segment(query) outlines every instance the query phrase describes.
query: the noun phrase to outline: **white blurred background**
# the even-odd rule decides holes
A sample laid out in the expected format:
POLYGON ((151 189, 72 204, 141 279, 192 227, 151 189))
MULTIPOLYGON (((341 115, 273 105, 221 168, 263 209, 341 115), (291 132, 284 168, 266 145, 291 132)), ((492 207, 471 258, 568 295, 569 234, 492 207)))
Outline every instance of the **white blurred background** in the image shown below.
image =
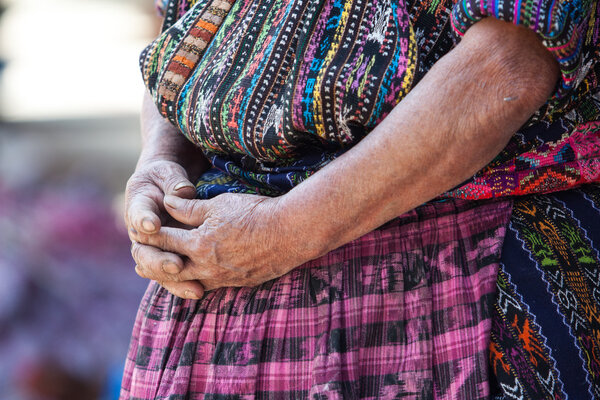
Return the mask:
POLYGON ((129 243, 121 220, 122 194, 127 178, 133 170, 139 149, 138 110, 143 91, 138 66, 138 54, 157 32, 159 23, 152 0, 0 0, 0 294, 0 400, 115 399, 135 312, 146 283, 133 272, 134 265, 129 255, 129 243))

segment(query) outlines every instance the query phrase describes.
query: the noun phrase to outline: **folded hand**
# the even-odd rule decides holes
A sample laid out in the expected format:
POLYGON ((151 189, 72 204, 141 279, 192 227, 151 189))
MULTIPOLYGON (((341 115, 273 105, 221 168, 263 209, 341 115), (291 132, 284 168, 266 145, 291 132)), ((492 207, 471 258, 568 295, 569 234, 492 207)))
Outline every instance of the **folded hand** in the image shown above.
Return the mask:
POLYGON ((132 251, 137 264, 136 270, 140 276, 155 280, 172 293, 182 298, 199 298, 203 293, 197 281, 200 281, 205 290, 228 286, 254 286, 282 275, 311 258, 302 251, 302 238, 293 237, 281 213, 279 199, 245 194, 223 194, 209 200, 189 200, 167 195, 164 200, 165 209, 174 219, 190 227, 187 228, 163 227, 156 233, 149 235, 137 233, 132 251))
POLYGON ((195 194, 195 187, 188 179, 186 171, 177 163, 164 160, 156 160, 145 163, 138 167, 127 183, 126 192, 126 203, 125 222, 130 230, 148 233, 152 233, 158 230, 163 223, 168 219, 168 214, 164 211, 163 200, 165 194, 176 194, 181 197, 193 198, 195 194))

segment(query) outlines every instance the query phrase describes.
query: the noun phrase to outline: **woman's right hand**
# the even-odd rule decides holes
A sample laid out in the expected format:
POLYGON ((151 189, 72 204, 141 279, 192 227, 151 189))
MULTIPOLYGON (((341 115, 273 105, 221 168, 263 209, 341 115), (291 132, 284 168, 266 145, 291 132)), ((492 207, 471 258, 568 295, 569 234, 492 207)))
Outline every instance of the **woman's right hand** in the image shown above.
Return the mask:
POLYGON ((178 197, 191 199, 195 197, 195 187, 189 180, 186 170, 177 162, 164 159, 151 159, 139 162, 135 171, 128 181, 126 188, 125 205, 125 220, 128 230, 133 233, 138 232, 149 234, 157 233, 160 227, 168 222, 168 214, 164 211, 163 201, 164 195, 173 195, 178 197))
MULTIPOLYGON (((142 156, 135 171, 128 181, 126 189, 125 219, 132 242, 131 251, 133 259, 138 263, 141 258, 140 254, 150 254, 152 259, 161 261, 161 279, 158 283, 168 290, 174 292, 189 293, 188 298, 200 298, 204 291, 202 284, 197 281, 173 282, 167 277, 178 271, 184 262, 181 255, 169 252, 139 243, 135 239, 139 233, 154 235, 160 231, 161 226, 177 226, 176 221, 172 220, 164 209, 163 200, 164 196, 168 194, 183 198, 191 199, 195 197, 195 188, 188 178, 186 170, 177 162, 164 159, 152 159, 145 161, 142 156)), ((140 267, 136 264, 136 272, 143 277, 140 267)))

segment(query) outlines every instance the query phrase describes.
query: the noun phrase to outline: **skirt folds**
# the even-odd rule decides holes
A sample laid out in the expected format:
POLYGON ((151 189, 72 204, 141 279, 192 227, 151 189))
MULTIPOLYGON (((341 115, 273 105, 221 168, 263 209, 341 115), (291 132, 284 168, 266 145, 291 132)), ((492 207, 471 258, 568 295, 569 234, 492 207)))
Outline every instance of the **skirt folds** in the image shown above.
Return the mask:
POLYGON ((513 204, 506 200, 477 202, 447 200, 425 204, 366 235, 298 268, 279 278, 253 288, 224 288, 208 292, 201 300, 184 300, 173 296, 156 284, 150 284, 139 309, 125 368, 121 399, 455 399, 481 399, 490 397, 488 364, 497 275, 505 232, 513 204))

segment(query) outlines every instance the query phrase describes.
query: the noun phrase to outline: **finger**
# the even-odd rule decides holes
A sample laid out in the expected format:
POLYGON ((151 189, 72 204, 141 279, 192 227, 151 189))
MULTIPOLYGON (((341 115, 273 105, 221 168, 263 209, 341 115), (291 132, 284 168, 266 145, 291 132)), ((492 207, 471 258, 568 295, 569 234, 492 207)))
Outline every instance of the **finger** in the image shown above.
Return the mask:
MULTIPOLYGON (((208 291, 223 287, 226 287, 228 282, 223 282, 225 281, 218 279, 211 278, 207 279, 201 279, 200 282, 202 285, 205 292, 208 291)), ((232 286, 234 285, 230 285, 228 286, 232 286)))
POLYGON ((129 227, 136 231, 148 234, 152 234, 160 229, 161 223, 159 216, 160 212, 159 208, 155 201, 150 197, 141 193, 134 196, 129 205, 127 212, 129 223, 129 227))
POLYGON ((161 190, 164 194, 177 196, 183 198, 194 198, 196 194, 195 186, 189 181, 187 174, 181 165, 166 164, 164 167, 158 168, 152 172, 152 178, 154 182, 161 190))
POLYGON ((138 241, 146 245, 163 250, 163 251, 190 256, 197 251, 197 243, 190 230, 163 226, 157 233, 150 235, 138 235, 138 241))
POLYGON ((162 251, 156 248, 135 242, 133 242, 131 248, 131 253, 137 265, 135 270, 141 277, 158 281, 167 280, 171 281, 180 280, 178 274, 184 269, 184 263, 180 256, 172 253, 162 251))
POLYGON ((133 245, 134 242, 139 242, 139 239, 137 230, 134 229, 136 228, 130 227, 128 230, 128 234, 129 238, 133 245))
POLYGON ((178 221, 188 225, 199 226, 204 222, 209 206, 209 201, 193 199, 192 200, 184 199, 174 196, 167 195, 164 199, 164 205, 166 210, 172 217, 178 221))
POLYGON ((196 300, 202 298, 204 294, 204 290, 202 285, 197 281, 191 281, 177 282, 166 281, 158 283, 171 293, 176 296, 181 298, 188 299, 196 300))
MULTIPOLYGON (((139 232, 130 224, 126 222, 129 227, 128 232, 129 239, 133 242, 145 243, 145 237, 154 233, 155 232, 139 232)), ((171 218, 167 214, 167 218, 160 218, 160 227, 165 226, 189 230, 195 228, 190 226, 183 224, 171 218)))

